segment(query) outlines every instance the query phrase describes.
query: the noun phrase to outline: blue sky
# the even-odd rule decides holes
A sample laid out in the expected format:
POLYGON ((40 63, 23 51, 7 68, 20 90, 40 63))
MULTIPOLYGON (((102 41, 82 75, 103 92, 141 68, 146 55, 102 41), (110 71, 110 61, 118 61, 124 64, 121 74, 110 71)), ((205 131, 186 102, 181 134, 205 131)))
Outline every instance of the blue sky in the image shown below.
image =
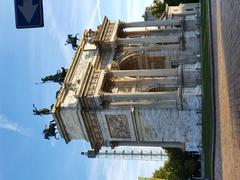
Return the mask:
POLYGON ((82 156, 80 152, 89 148, 88 143, 81 141, 74 141, 66 145, 63 140, 55 141, 47 141, 43 139, 41 132, 45 125, 51 120, 51 116, 39 117, 32 115, 32 104, 34 103, 39 107, 49 107, 55 100, 55 93, 60 87, 56 84, 33 85, 35 82, 39 82, 41 77, 53 73, 62 66, 68 67, 72 59, 74 52, 70 47, 64 45, 65 40, 68 33, 78 33, 81 35, 86 28, 93 28, 99 25, 104 16, 108 16, 111 21, 133 21, 142 20, 142 16, 145 6, 151 4, 152 0, 90 0, 86 1, 80 0, 43 0, 45 27, 32 29, 25 29, 21 30, 15 28, 14 4, 14 0, 0 0, 0 74, 1 80, 0 87, 0 180, 30 180, 28 179, 41 180, 55 179, 62 180, 93 180, 97 179, 104 180, 113 180, 137 179, 138 176, 151 176, 153 171, 161 165, 161 162, 147 162, 98 159, 92 160, 82 156))

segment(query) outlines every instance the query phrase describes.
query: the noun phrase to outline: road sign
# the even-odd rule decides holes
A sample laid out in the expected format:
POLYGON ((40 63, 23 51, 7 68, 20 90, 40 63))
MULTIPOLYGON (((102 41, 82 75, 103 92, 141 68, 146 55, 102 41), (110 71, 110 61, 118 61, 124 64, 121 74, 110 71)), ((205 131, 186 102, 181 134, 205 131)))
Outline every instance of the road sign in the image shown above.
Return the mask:
POLYGON ((44 26, 43 13, 43 11, 42 0, 14 0, 15 4, 15 11, 16 27, 19 28, 27 28, 42 27, 44 26))

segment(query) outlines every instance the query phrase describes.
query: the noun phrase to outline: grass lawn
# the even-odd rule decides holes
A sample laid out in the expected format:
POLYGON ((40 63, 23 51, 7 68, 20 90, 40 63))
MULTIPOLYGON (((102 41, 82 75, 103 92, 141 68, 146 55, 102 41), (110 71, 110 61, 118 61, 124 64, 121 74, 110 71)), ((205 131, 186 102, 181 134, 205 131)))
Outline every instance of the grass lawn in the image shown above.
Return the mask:
POLYGON ((210 64, 209 47, 210 46, 208 38, 209 33, 208 30, 209 30, 208 23, 208 1, 206 0, 200 0, 201 6, 201 50, 202 68, 202 72, 203 94, 203 140, 204 162, 204 167, 205 177, 211 177, 211 169, 212 159, 211 155, 212 149, 211 151, 212 143, 212 131, 211 110, 211 68, 210 64))

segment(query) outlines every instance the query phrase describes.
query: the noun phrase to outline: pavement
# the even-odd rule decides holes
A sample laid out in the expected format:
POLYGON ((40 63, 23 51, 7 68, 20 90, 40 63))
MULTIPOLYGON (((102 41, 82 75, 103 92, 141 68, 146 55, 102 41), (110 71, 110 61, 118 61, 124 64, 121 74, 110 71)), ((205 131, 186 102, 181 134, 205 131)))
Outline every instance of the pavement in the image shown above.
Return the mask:
POLYGON ((216 134, 215 157, 215 161, 214 172, 216 180, 236 180, 240 179, 240 22, 239 18, 240 14, 240 2, 237 0, 211 0, 211 9, 212 31, 214 66, 214 70, 216 105, 216 134))

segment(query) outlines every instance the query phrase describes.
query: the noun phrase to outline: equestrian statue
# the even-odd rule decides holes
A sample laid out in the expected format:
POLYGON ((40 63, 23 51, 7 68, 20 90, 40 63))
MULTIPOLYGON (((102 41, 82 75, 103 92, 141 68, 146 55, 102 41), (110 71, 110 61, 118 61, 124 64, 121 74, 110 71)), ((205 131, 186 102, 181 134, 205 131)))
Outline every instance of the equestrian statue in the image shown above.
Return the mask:
POLYGON ((80 39, 77 38, 78 34, 77 34, 74 36, 71 35, 73 34, 68 34, 68 39, 66 41, 65 45, 71 44, 73 49, 76 50, 77 46, 77 41, 80 39))
POLYGON ((47 115, 51 114, 51 110, 53 105, 52 104, 51 109, 46 108, 42 108, 40 109, 36 108, 36 107, 33 103, 33 109, 34 107, 33 111, 33 115, 37 115, 42 116, 43 115, 47 115))
POLYGON ((65 77, 67 73, 67 69, 66 69, 63 67, 62 66, 60 71, 59 69, 56 74, 47 76, 43 78, 41 78, 41 82, 42 80, 41 84, 42 83, 49 82, 50 81, 59 83, 61 86, 64 81, 65 77))
POLYGON ((56 131, 56 124, 54 120, 50 121, 48 129, 47 127, 43 130, 42 134, 44 134, 44 139, 45 139, 49 140, 51 136, 52 137, 53 137, 58 140, 59 138, 56 137, 57 132, 56 131))

